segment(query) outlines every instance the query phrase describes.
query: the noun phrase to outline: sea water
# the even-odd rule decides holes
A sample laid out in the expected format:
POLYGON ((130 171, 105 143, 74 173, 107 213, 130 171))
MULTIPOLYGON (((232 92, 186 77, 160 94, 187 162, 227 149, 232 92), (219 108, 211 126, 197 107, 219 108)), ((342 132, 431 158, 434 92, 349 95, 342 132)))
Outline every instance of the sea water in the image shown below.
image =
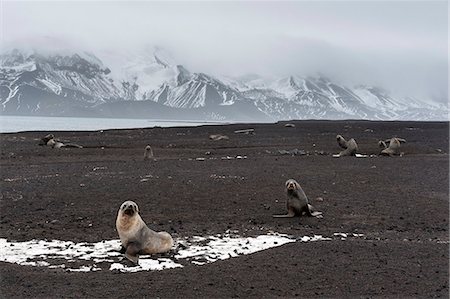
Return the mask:
POLYGON ((100 118, 65 117, 10 116, 0 116, 0 133, 9 133, 27 131, 89 131, 94 130, 117 129, 147 128, 157 126, 164 127, 187 126, 193 126, 217 124, 225 124, 222 122, 182 121, 134 119, 100 118))

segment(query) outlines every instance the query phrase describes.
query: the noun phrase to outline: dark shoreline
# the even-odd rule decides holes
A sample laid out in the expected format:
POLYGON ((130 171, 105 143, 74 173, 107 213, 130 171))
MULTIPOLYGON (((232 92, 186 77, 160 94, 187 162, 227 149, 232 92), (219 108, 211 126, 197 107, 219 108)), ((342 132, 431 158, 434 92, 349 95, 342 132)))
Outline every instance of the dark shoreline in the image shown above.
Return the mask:
MULTIPOLYGON (((11 117, 15 116, 26 117, 45 117, 66 118, 113 119, 144 120, 150 122, 171 123, 169 122, 178 123, 198 123, 201 125, 193 126, 171 126, 169 127, 161 126, 122 128, 118 128, 100 129, 104 131, 118 130, 149 129, 162 127, 165 128, 186 128, 208 126, 218 126, 241 125, 255 126, 262 125, 275 125, 300 122, 301 123, 334 123, 338 124, 343 122, 348 123, 389 123, 393 124, 398 123, 409 123, 413 124, 417 123, 444 124, 448 125, 450 121, 446 120, 421 121, 409 120, 376 120, 354 119, 333 120, 327 119, 316 119, 294 120, 282 120, 270 122, 257 122, 251 121, 247 122, 239 121, 229 121, 185 120, 154 119, 140 118, 126 118, 110 117, 112 118, 104 117, 88 117, 66 116, 39 116, 17 115, 0 115, 1 116, 6 116, 11 117)), ((51 132, 47 130, 22 130, 24 131, 10 132, 0 132, 0 134, 13 134, 39 132, 51 132)), ((90 132, 101 131, 99 130, 94 129, 90 130, 52 130, 52 132, 90 132)))

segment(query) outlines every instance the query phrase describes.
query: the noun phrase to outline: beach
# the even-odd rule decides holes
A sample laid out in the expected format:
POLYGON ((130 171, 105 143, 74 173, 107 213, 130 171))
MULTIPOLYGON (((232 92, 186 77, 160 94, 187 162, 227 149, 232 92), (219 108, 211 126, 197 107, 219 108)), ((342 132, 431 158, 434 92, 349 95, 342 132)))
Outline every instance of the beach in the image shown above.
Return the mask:
MULTIPOLYGON (((178 268, 130 273, 110 270, 108 262, 99 263, 96 271, 76 272, 65 269, 1 262, 0 297, 70 298, 75 297, 158 297, 162 298, 275 297, 449 297, 449 122, 289 121, 294 127, 285 127, 286 122, 271 124, 241 124, 89 131, 44 131, 0 134, 1 204, 0 238, 13 242, 36 240, 60 240, 82 243, 118 239, 115 222, 118 209, 125 200, 133 200, 139 205, 141 217, 154 231, 166 231, 178 240, 195 236, 214 236, 228 234, 245 237, 280 234, 297 241, 249 254, 242 254, 202 265, 185 262, 178 268), (286 213, 285 181, 291 177, 299 182, 314 207, 323 213, 323 218, 303 217, 276 219, 272 215, 286 213), (408 141, 400 147, 404 155, 392 157, 379 156, 378 141, 400 136, 408 141), (332 157, 341 151, 336 142, 336 134, 357 140, 361 157, 332 157), (40 138, 50 133, 63 142, 80 144, 83 148, 54 148, 38 145, 40 138), (148 143, 153 149, 155 159, 143 160, 144 148, 148 143), (327 240, 304 242, 300 238, 320 236, 327 240), (212 134, 226 135, 228 139, 210 140, 212 134), (254 134, 233 133, 254 128, 254 134)), ((172 252, 161 256, 173 258, 177 251, 172 252)), ((74 261, 75 266, 89 262, 74 261)))

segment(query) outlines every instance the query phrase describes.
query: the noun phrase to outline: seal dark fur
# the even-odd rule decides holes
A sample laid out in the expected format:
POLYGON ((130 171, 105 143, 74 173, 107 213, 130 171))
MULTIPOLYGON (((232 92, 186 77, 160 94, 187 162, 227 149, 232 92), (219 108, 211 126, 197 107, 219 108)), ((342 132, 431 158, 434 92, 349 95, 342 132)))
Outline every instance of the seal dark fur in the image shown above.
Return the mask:
POLYGON ((306 195, 298 182, 293 179, 286 180, 285 186, 287 195, 287 214, 281 215, 272 215, 276 218, 281 218, 299 216, 305 215, 310 216, 314 216, 314 217, 318 216, 322 214, 322 212, 315 211, 313 206, 310 204, 306 195))

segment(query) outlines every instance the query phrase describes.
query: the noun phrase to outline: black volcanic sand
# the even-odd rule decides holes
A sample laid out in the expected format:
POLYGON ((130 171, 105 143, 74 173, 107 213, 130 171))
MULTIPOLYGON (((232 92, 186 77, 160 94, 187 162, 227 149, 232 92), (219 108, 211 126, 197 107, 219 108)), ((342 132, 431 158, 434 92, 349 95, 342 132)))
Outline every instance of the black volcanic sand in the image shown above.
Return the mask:
POLYGON ((143 218, 152 229, 168 231, 175 237, 224 233, 227 229, 236 230, 243 236, 254 236, 272 231, 298 236, 319 234, 327 237, 337 232, 365 234, 363 238, 304 243, 298 242, 202 266, 190 265, 177 269, 132 273, 117 273, 106 270, 87 273, 74 273, 63 270, 1 263, 1 297, 205 297, 373 297, 449 297, 449 123, 440 122, 298 121, 295 128, 284 127, 284 123, 121 130, 111 130, 87 132, 28 132, 15 134, 1 134, 1 237, 10 240, 53 239, 96 242, 106 239, 118 239, 115 224, 117 210, 124 200, 133 200, 139 204, 143 218), (285 213, 284 183, 289 177, 298 180, 315 207, 324 212, 324 219, 310 218, 274 219, 271 215, 285 213), (377 141, 395 136, 407 139, 403 157, 333 158, 330 154, 340 152, 335 139, 336 134, 356 138, 362 153, 379 154, 377 141), (48 133, 54 133, 57 138, 84 145, 83 149, 54 149, 37 145, 39 138, 48 133), (151 143, 157 160, 143 162, 143 148, 151 143), (297 156, 279 155, 277 150, 305 149, 310 155, 297 156), (255 128, 256 135, 237 135, 233 130, 255 128), (230 140, 211 141, 208 134, 226 134, 230 140), (223 157, 247 156, 247 159, 220 160, 223 157))

